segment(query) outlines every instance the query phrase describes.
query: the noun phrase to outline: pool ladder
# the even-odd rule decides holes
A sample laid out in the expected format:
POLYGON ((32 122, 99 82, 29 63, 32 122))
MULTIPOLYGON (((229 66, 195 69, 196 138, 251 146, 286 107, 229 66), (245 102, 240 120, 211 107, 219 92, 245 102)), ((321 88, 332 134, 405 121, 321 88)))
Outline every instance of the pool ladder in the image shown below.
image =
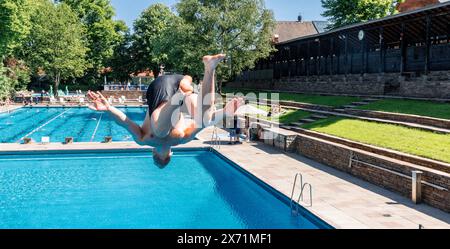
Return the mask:
POLYGON ((218 133, 218 129, 215 125, 213 131, 211 140, 212 142, 211 147, 216 149, 220 149, 221 147, 221 139, 218 133))
POLYGON ((291 195, 290 202, 291 215, 294 216, 299 216, 299 211, 300 201, 304 202, 303 201, 303 197, 306 189, 309 190, 309 207, 312 207, 313 203, 312 198, 312 185, 308 183, 303 183, 303 176, 301 173, 297 173, 295 176, 294 182, 291 195), (299 181, 300 191, 297 201, 294 199, 295 191, 297 185, 297 181, 299 181))

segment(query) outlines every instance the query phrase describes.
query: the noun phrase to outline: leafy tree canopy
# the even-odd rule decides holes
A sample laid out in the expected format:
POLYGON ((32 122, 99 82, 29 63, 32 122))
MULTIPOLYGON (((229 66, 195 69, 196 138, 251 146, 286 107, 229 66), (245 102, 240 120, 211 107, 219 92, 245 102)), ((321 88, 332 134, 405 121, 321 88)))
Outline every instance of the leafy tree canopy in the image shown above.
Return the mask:
POLYGON ((32 23, 32 28, 22 52, 22 54, 34 73, 44 73, 54 81, 55 89, 58 89, 61 80, 82 76, 88 65, 86 58, 87 49, 83 37, 84 29, 75 12, 67 5, 63 3, 54 5, 52 1, 46 0, 38 0, 39 11, 34 12, 31 17, 32 23))
POLYGON ((271 42, 271 37, 274 25, 273 13, 265 8, 264 0, 225 0, 221 1, 207 0, 181 0, 177 7, 178 14, 184 21, 186 25, 192 26, 186 30, 191 30, 191 34, 185 39, 190 39, 194 46, 188 57, 189 61, 184 62, 188 65, 194 63, 197 70, 202 70, 202 66, 198 64, 202 55, 206 54, 222 52, 227 54, 231 59, 229 66, 223 66, 218 69, 219 79, 227 79, 240 72, 244 69, 253 67, 256 61, 269 55, 273 50, 271 42))
POLYGON ((400 2, 403 0, 321 0, 323 8, 326 9, 322 16, 329 18, 329 20, 332 24, 328 28, 332 29, 356 23, 363 22, 384 17, 388 15, 396 13, 397 11, 395 7, 400 2))
POLYGON ((119 45, 124 35, 117 27, 123 25, 123 22, 112 20, 115 15, 115 11, 110 2, 110 0, 60 0, 57 2, 63 2, 70 6, 84 25, 86 32, 87 45, 89 49, 87 58, 95 73, 99 73, 108 61, 113 55, 115 46, 119 45))
POLYGON ((31 26, 30 15, 33 5, 32 0, 0 0, 0 59, 13 52, 15 48, 21 45, 21 43, 26 37, 29 34, 31 26))
POLYGON ((119 32, 123 34, 121 39, 118 45, 114 49, 113 55, 110 59, 107 64, 108 68, 107 72, 108 76, 113 78, 113 79, 121 81, 121 82, 126 81, 130 78, 130 74, 133 72, 134 66, 133 61, 131 57, 131 47, 132 41, 129 29, 123 21, 119 21, 121 22, 117 22, 116 28, 117 32, 119 32))
MULTIPOLYGON (((171 28, 178 17, 164 4, 154 4, 147 8, 134 23, 133 45, 132 49, 137 71, 141 70, 150 69, 157 75, 160 65, 165 64, 170 64, 169 58, 167 50, 161 49, 161 46, 164 46, 165 42, 170 42, 165 39, 168 32, 173 32, 171 28)), ((171 47, 175 48, 178 44, 173 43, 171 47)))

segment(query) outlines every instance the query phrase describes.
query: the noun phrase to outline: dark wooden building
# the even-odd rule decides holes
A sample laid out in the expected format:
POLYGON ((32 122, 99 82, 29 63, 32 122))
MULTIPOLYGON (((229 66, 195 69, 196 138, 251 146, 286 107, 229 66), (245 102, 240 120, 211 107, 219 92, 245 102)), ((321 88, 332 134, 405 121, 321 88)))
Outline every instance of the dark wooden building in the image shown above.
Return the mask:
MULTIPOLYGON (((321 77, 321 81, 326 81, 322 76, 336 76, 382 74, 409 77, 421 77, 432 72, 450 71, 450 1, 416 10, 402 13, 375 20, 348 26, 322 33, 298 38, 276 44, 277 52, 266 59, 259 62, 254 69, 243 73, 239 80, 244 81, 273 80, 278 81, 307 81, 321 77)), ((384 94, 387 86, 383 86, 383 91, 377 90, 372 94, 384 94)), ((439 97, 432 94, 427 97, 439 97)), ((450 87, 443 90, 450 91, 450 87)))

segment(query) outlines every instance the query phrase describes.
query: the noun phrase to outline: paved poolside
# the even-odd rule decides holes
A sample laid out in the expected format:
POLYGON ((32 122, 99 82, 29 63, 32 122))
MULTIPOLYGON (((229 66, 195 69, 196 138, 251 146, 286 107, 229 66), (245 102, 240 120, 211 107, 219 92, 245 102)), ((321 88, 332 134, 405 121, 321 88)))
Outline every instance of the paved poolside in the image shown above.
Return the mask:
POLYGON ((10 105, 8 106, 0 106, 0 113, 1 113, 14 110, 23 107, 19 105, 10 105))
MULTIPOLYGON (((313 207, 304 207, 334 227, 349 229, 353 228, 402 229, 418 229, 421 224, 425 229, 444 228, 450 229, 450 214, 423 204, 415 205, 409 199, 366 182, 322 164, 313 161, 296 154, 284 153, 261 143, 242 144, 244 145, 222 145, 217 150, 226 157, 237 163, 243 168, 284 194, 290 197, 295 174, 299 172, 303 174, 304 181, 311 183, 313 187, 313 207)), ((125 142, 108 144, 94 143, 83 143, 66 145, 58 144, 38 145, 0 144, 0 151, 58 150, 63 149, 68 150, 142 148, 134 143, 125 142)), ((210 145, 211 129, 207 129, 199 135, 199 139, 181 147, 187 148, 204 147, 210 145)), ((221 133, 226 134, 223 130, 221 133)))

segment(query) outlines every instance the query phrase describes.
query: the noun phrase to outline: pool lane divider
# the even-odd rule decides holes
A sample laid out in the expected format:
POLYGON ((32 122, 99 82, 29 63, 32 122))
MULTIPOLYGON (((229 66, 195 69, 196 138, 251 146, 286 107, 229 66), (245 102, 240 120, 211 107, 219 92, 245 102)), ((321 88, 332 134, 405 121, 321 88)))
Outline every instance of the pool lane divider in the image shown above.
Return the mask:
POLYGON ((71 109, 68 109, 64 111, 58 115, 48 121, 42 125, 38 127, 26 135, 24 136, 19 140, 16 142, 18 143, 26 137, 29 137, 30 136, 41 129, 49 124, 55 120, 60 117, 64 114, 68 112, 71 109))
POLYGON ((90 143, 91 142, 93 142, 95 138, 97 132, 101 121, 102 121, 103 114, 102 112, 98 121, 95 129, 92 136, 91 137, 90 143))

